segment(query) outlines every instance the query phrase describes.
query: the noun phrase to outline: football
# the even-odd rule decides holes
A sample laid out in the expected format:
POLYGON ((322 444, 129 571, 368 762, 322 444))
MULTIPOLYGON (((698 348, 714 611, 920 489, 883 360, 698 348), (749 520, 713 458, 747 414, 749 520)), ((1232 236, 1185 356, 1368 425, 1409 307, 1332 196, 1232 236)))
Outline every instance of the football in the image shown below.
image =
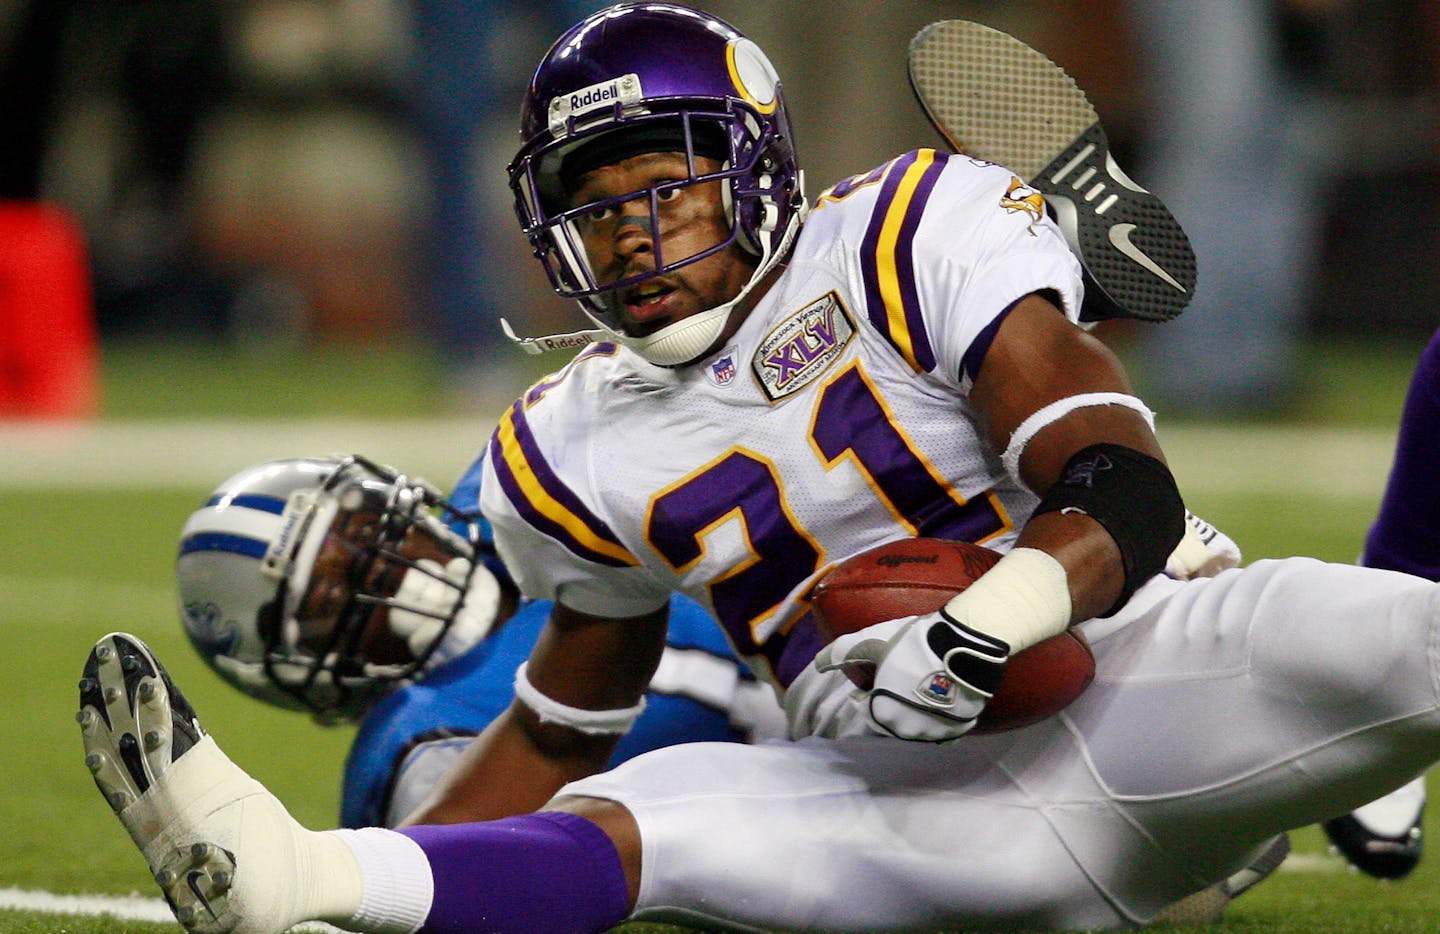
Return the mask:
MULTIPOLYGON (((898 540, 864 551, 839 563, 817 582, 810 594, 810 612, 825 642, 881 621, 936 611, 1001 559, 1001 553, 967 542, 928 538, 898 540)), ((1056 714, 1076 699, 1094 679, 1095 659, 1083 634, 1073 628, 1011 656, 997 690, 972 731, 976 733, 993 733, 1020 728, 1056 714)))

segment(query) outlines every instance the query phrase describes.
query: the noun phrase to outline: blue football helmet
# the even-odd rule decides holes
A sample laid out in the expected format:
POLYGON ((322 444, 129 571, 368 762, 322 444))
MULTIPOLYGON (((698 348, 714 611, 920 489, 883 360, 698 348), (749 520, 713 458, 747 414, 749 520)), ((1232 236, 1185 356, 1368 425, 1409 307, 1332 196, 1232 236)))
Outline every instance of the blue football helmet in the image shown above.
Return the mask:
POLYGON ((183 526, 176 569, 179 610, 185 631, 204 660, 226 680, 247 694, 283 707, 308 710, 324 721, 354 719, 395 685, 416 679, 479 642, 499 618, 506 598, 498 581, 475 557, 474 537, 455 533, 440 516, 456 512, 433 486, 358 456, 274 461, 250 468, 226 480, 183 526))
MULTIPOLYGON (((778 75, 761 49, 722 19, 670 2, 621 3, 596 13, 569 30, 550 49, 535 72, 521 108, 522 147, 508 170, 520 222, 558 295, 577 299, 605 338, 630 346, 653 363, 676 367, 709 353, 741 298, 786 254, 805 212, 803 180, 778 75), (596 281, 575 224, 586 213, 637 201, 650 204, 652 230, 660 230, 658 203, 671 188, 720 181, 731 225, 728 238, 691 256, 668 256, 655 244, 655 269, 607 283, 596 281), (757 266, 744 290, 733 300, 640 338, 624 334, 617 315, 618 296, 624 291, 737 244, 757 258, 757 266), (570 205, 569 192, 582 173, 644 152, 685 152, 689 165, 689 177, 590 204, 570 205), (697 155, 717 159, 720 169, 703 174, 696 168, 697 155)), ((594 336, 577 334, 537 340, 550 346, 566 346, 565 338, 594 336)))

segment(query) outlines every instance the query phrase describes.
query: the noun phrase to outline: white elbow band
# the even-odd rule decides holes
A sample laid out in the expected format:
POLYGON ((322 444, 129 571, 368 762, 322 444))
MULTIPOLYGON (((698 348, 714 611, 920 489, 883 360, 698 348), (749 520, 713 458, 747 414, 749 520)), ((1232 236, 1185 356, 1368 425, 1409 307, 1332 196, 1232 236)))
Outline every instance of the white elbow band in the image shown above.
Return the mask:
POLYGON ((1014 431, 1002 456, 1002 466, 1009 475, 1017 480, 1021 480, 1019 463, 1025 447, 1042 429, 1081 408, 1109 405, 1119 405, 1136 411, 1145 419, 1150 428, 1154 431, 1154 413, 1138 398, 1132 395, 1112 392, 1095 392, 1078 394, 1060 399, 1045 406, 1030 415, 1014 431))
POLYGON ((1072 609, 1066 570, 1053 556, 1037 549, 1023 547, 1012 550, 966 589, 949 600, 942 610, 944 615, 984 634, 1004 641, 1010 648, 1011 655, 1065 631, 1070 624, 1072 609))
POLYGON ((627 733, 646 708, 646 699, 642 696, 637 704, 627 708, 597 711, 572 707, 561 703, 542 693, 532 685, 527 676, 527 663, 522 663, 516 670, 514 687, 516 698, 535 713, 541 722, 555 724, 589 735, 622 735, 627 733))

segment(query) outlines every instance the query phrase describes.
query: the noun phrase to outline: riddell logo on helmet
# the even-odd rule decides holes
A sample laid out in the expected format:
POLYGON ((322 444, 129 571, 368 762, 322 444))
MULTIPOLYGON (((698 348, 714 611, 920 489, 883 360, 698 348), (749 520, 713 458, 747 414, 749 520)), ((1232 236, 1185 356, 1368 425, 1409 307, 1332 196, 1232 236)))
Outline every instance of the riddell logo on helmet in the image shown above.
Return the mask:
POLYGON ((305 490, 295 490, 289 496, 281 518, 280 529, 266 551, 261 563, 261 572, 273 579, 281 579, 288 573, 291 561, 316 509, 317 499, 313 491, 305 490))
POLYGON ((618 86, 614 81, 607 85, 589 88, 582 92, 570 95, 569 106, 572 112, 586 109, 591 106, 613 100, 617 100, 619 96, 618 86))
POLYGON ((552 132, 561 132, 567 120, 575 116, 599 109, 613 106, 617 101, 624 106, 640 101, 642 94, 639 76, 632 73, 623 76, 594 84, 554 98, 549 105, 549 121, 552 132))

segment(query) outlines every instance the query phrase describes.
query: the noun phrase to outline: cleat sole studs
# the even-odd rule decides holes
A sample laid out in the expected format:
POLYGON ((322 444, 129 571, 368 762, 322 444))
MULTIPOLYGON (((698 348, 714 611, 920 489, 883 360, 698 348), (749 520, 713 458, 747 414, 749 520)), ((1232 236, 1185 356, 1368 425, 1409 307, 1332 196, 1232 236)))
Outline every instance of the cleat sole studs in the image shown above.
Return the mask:
POLYGON ((171 842, 166 829, 179 805, 154 792, 165 788, 161 781, 179 758, 189 752, 204 733, 194 714, 161 665, 140 642, 115 633, 93 648, 79 682, 79 704, 73 715, 83 732, 85 763, 100 793, 144 852, 163 845, 169 852, 150 866, 151 873, 178 921, 187 928, 219 923, 235 883, 234 858, 216 842, 171 842))

